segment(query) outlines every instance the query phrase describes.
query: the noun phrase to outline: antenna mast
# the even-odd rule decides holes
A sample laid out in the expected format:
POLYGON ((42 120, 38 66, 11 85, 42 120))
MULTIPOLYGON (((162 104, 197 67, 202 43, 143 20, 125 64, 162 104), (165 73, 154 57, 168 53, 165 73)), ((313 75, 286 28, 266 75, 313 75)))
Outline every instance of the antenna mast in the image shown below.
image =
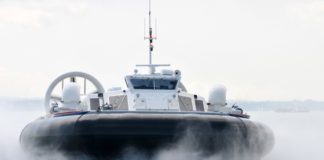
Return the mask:
POLYGON ((154 46, 153 45, 153 40, 157 38, 155 36, 154 38, 152 34, 153 32, 151 21, 151 0, 149 0, 149 36, 144 38, 149 40, 149 63, 151 66, 152 62, 152 54, 154 46))
MULTIPOLYGON (((151 17, 151 0, 149 0, 149 33, 148 37, 147 37, 144 35, 144 39, 147 40, 149 40, 149 64, 145 65, 135 65, 138 67, 149 67, 150 69, 150 73, 153 74, 155 73, 155 68, 158 67, 167 66, 171 66, 168 64, 153 64, 152 61, 152 53, 154 48, 153 43, 153 39, 154 41, 157 37, 155 36, 157 35, 153 36, 152 22, 151 17)), ((145 31, 145 26, 144 27, 144 34, 145 34, 146 34, 145 31)), ((156 25, 156 21, 155 23, 155 27, 157 27, 156 25)), ((145 24, 145 22, 144 20, 144 26, 145 24)))

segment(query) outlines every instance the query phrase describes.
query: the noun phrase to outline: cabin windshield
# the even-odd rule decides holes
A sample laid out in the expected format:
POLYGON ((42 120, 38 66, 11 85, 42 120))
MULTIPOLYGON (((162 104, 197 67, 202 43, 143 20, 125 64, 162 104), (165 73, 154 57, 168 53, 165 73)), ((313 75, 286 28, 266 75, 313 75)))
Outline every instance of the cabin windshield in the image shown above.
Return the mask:
POLYGON ((134 78, 130 79, 130 80, 132 84, 134 89, 144 89, 167 90, 174 90, 176 87, 178 80, 176 79, 152 79, 134 78))

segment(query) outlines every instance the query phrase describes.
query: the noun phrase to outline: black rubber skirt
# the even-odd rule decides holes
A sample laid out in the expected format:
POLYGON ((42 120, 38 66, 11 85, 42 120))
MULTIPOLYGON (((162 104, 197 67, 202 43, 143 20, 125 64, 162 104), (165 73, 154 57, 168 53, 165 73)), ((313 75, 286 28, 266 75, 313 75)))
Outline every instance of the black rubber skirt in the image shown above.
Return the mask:
POLYGON ((267 153, 272 148, 274 141, 274 137, 272 132, 269 128, 262 124, 253 122, 247 119, 218 114, 196 113, 182 113, 176 112, 172 113, 164 112, 127 112, 76 112, 64 114, 58 114, 36 120, 27 125, 23 130, 20 137, 21 144, 25 149, 30 151, 51 150, 57 150, 71 155, 80 153, 102 158, 113 157, 123 153, 126 148, 132 147, 149 153, 153 153, 157 150, 165 148, 179 147, 183 144, 194 151, 200 152, 206 155, 228 152, 232 154, 233 152, 257 155, 261 157, 267 153))

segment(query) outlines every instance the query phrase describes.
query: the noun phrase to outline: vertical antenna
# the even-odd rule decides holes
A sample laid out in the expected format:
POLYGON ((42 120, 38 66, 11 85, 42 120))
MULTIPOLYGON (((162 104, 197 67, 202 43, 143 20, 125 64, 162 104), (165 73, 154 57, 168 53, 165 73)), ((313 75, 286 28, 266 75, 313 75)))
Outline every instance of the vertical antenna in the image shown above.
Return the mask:
POLYGON ((155 18, 155 39, 157 39, 157 20, 155 18))
POLYGON ((151 15, 151 0, 149 0, 149 36, 144 38, 149 40, 149 63, 151 66, 152 62, 152 54, 154 46, 153 45, 153 40, 157 38, 155 36, 154 38, 152 34, 153 32, 152 26, 151 15))
MULTIPOLYGON (((149 34, 147 38, 146 35, 146 29, 145 31, 146 23, 144 18, 144 38, 145 40, 149 40, 149 64, 139 65, 135 65, 138 67, 149 67, 150 71, 151 74, 155 74, 155 68, 158 67, 167 66, 171 66, 168 64, 152 64, 152 53, 154 48, 153 44, 153 40, 155 40, 157 39, 156 34, 157 36, 157 32, 155 31, 155 36, 152 35, 153 33, 151 17, 151 0, 149 0, 149 34)), ((155 20, 155 29, 157 28, 157 23, 155 20)))
POLYGON ((150 55, 149 60, 149 64, 152 64, 152 58, 153 44, 152 32, 151 21, 151 0, 149 0, 149 43, 150 41, 149 46, 149 50, 150 48, 149 53, 149 57, 150 55))
POLYGON ((146 38, 146 19, 144 17, 144 41, 146 38))

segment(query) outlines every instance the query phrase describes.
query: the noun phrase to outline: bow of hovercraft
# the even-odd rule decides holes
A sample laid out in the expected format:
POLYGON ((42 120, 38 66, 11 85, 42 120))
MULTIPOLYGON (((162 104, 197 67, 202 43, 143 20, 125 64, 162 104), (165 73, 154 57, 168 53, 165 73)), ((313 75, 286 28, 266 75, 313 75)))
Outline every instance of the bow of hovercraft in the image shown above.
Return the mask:
POLYGON ((48 150, 55 150, 70 155, 81 153, 98 158, 114 157, 122 154, 125 149, 132 147, 147 153, 153 153, 158 150, 175 147, 184 142, 191 150, 201 152, 205 155, 224 154, 228 156, 244 154, 259 158, 269 152, 273 144, 273 136, 271 130, 264 125, 245 119, 213 113, 180 113, 172 112, 168 113, 154 112, 130 112, 119 111, 115 112, 82 112, 56 116, 52 118, 39 119, 28 125, 24 130, 21 136, 21 142, 24 147, 30 150, 37 148, 37 151, 48 150))

